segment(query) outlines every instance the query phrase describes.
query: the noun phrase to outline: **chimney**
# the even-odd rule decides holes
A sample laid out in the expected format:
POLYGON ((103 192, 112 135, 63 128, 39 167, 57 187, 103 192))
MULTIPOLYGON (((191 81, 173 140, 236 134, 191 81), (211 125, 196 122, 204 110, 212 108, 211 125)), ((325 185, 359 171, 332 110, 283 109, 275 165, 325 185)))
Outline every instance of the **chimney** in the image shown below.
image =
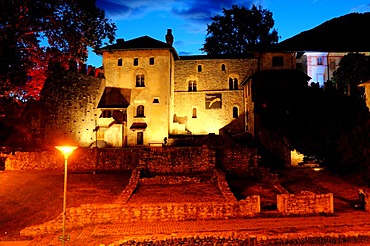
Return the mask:
POLYGON ((165 35, 166 43, 170 45, 171 47, 173 44, 174 38, 172 34, 172 29, 167 29, 167 34, 165 35))

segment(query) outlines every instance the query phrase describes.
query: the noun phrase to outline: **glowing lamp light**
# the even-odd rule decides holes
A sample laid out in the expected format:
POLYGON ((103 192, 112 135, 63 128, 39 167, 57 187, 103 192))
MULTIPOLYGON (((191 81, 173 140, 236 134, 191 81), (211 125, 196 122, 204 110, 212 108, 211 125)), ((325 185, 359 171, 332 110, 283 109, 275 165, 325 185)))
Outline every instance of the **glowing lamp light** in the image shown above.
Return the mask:
POLYGON ((67 158, 68 160, 68 157, 72 154, 75 149, 77 149, 77 146, 55 146, 55 148, 62 152, 66 160, 67 158))
POLYGON ((67 184, 67 174, 68 158, 73 152, 76 148, 77 150, 77 146, 55 146, 55 148, 62 152, 64 156, 65 161, 64 170, 64 186, 63 205, 63 218, 62 231, 62 235, 59 239, 62 241, 62 245, 64 246, 65 245, 65 241, 68 241, 70 237, 65 235, 66 213, 66 204, 67 184))

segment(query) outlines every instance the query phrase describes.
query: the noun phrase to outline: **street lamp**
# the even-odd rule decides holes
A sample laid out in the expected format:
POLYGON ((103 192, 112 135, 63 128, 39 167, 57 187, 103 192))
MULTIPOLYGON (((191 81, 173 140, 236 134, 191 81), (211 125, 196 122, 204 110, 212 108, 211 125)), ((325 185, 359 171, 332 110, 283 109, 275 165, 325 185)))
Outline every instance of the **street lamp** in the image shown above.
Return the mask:
POLYGON ((62 152, 64 156, 65 161, 64 174, 64 186, 63 205, 63 217, 62 234, 61 238, 60 238, 62 242, 62 245, 65 245, 65 241, 66 241, 70 238, 66 238, 65 233, 66 212, 66 202, 67 182, 67 172, 68 158, 73 152, 77 147, 78 146, 55 146, 55 148, 62 152))

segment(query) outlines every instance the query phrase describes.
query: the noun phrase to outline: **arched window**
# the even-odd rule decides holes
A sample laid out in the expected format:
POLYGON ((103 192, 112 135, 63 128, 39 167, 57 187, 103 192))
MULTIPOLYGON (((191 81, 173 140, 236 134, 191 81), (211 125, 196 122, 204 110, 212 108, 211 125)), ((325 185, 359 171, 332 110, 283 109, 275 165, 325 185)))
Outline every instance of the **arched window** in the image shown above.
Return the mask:
POLYGON ((221 67, 221 71, 226 71, 226 68, 225 64, 222 64, 221 67))
POLYGON ((202 65, 198 65, 198 72, 202 72, 202 65))
POLYGON ((238 79, 236 78, 229 78, 229 89, 232 90, 237 90, 238 88, 238 79))
POLYGON ((188 83, 188 91, 197 91, 196 82, 195 80, 190 80, 188 83))
POLYGON ((138 66, 138 58, 134 58, 133 64, 134 66, 138 66))
POLYGON ((145 78, 144 74, 137 74, 136 77, 136 87, 145 87, 145 78))
POLYGON ((144 117, 144 106, 143 105, 139 105, 137 108, 136 112, 136 116, 139 117, 144 117))
POLYGON ((234 106, 233 109, 233 118, 238 118, 239 114, 238 107, 234 106))
POLYGON ((118 60, 118 66, 122 66, 122 59, 120 57, 118 60))
POLYGON ((232 90, 233 88, 233 79, 231 78, 229 78, 229 89, 232 90))
POLYGON ((194 108, 192 110, 192 118, 197 118, 197 110, 198 109, 194 108))
POLYGON ((238 88, 238 79, 236 78, 234 78, 234 90, 237 90, 238 88))

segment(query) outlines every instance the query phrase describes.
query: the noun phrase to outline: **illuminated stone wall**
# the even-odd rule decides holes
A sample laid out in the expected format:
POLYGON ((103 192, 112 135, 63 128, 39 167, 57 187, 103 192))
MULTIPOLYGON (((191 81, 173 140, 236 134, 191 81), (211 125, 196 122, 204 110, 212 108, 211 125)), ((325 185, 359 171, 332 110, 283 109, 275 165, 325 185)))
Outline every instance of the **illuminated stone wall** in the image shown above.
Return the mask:
POLYGON ((260 60, 260 62, 259 67, 262 72, 262 70, 275 69, 296 69, 296 61, 295 54, 292 52, 267 52, 263 53, 257 53, 256 56, 258 56, 260 60), (283 60, 283 64, 280 66, 274 66, 273 61, 274 56, 275 57, 281 57, 283 60))
POLYGON ((59 144, 72 143, 84 147, 90 146, 95 140, 95 134, 96 120, 100 115, 100 110, 97 109, 97 105, 103 92, 106 81, 98 76, 82 74, 78 72, 66 71, 61 71, 50 76, 46 81, 43 89, 41 93, 41 99, 32 105, 26 110, 24 123, 30 134, 32 134, 34 143, 45 148, 49 148, 59 144))
POLYGON ((285 194, 277 195, 277 207, 279 212, 286 215, 305 214, 318 214, 322 213, 329 214, 333 214, 334 212, 333 197, 332 193, 316 195, 316 194, 309 192, 303 192, 299 195, 289 194, 285 194))
MULTIPOLYGON (((139 148, 107 149, 99 149, 77 148, 69 158, 68 166, 69 170, 89 171, 100 170, 132 170, 140 165, 145 168, 150 172, 157 173, 187 173, 212 170, 215 166, 216 160, 215 150, 210 149, 205 146, 201 147, 167 147, 139 148)), ((48 151, 34 152, 16 152, 15 155, 10 154, 6 156, 5 165, 5 170, 36 170, 63 169, 64 165, 62 154, 54 148, 48 151)), ((255 165, 253 161, 257 158, 255 150, 240 149, 240 151, 228 150, 227 152, 233 153, 233 156, 225 157, 217 162, 222 166, 222 162, 226 162, 224 166, 237 172, 242 172, 248 169, 247 165, 255 165)))
POLYGON ((168 138, 170 117, 173 103, 173 89, 174 59, 173 55, 169 49, 137 49, 133 50, 116 50, 109 52, 103 52, 103 58, 104 72, 107 87, 125 88, 131 90, 130 98, 127 98, 130 104, 127 109, 127 126, 122 132, 117 131, 110 134, 116 134, 118 138, 126 138, 123 142, 128 146, 133 146, 137 145, 137 131, 143 132, 143 145, 147 145, 154 143, 163 142, 164 137, 168 138), (140 87, 136 87, 136 74, 144 75, 144 86, 140 87), (132 123, 147 123, 146 129, 141 129, 131 130, 132 123), (138 117, 136 111, 139 105, 144 106, 144 117, 138 117), (118 66, 118 59, 122 59, 122 66, 118 66), (150 58, 154 59, 154 64, 149 64, 150 58), (134 66, 134 59, 138 59, 138 64, 134 66))
POLYGON ((217 148, 217 166, 222 169, 230 173, 241 175, 250 175, 251 169, 257 167, 258 158, 257 149, 251 148, 246 148, 238 146, 233 146, 233 148, 217 148))
POLYGON ((244 116, 243 90, 240 84, 242 80, 251 75, 257 71, 257 59, 253 58, 237 59, 202 59, 195 57, 194 59, 190 58, 186 58, 175 61, 174 108, 173 122, 171 128, 171 134, 178 134, 190 133, 195 134, 207 134, 212 133, 219 134, 221 129, 235 121, 240 121, 237 125, 228 130, 232 134, 244 131, 244 116), (206 102, 206 96, 219 96, 220 107, 210 107, 206 102), (229 89, 229 78, 238 80, 238 88, 229 89), (188 92, 189 81, 196 81, 196 91, 188 92), (238 111, 238 118, 233 118, 233 107, 237 107, 238 111), (202 66, 202 71, 198 73, 198 66, 202 66), (185 129, 184 133, 178 129, 185 129), (196 116, 193 114, 196 109, 196 116), (185 127, 178 127, 177 124, 185 127), (223 64, 225 69, 222 70, 223 64))

